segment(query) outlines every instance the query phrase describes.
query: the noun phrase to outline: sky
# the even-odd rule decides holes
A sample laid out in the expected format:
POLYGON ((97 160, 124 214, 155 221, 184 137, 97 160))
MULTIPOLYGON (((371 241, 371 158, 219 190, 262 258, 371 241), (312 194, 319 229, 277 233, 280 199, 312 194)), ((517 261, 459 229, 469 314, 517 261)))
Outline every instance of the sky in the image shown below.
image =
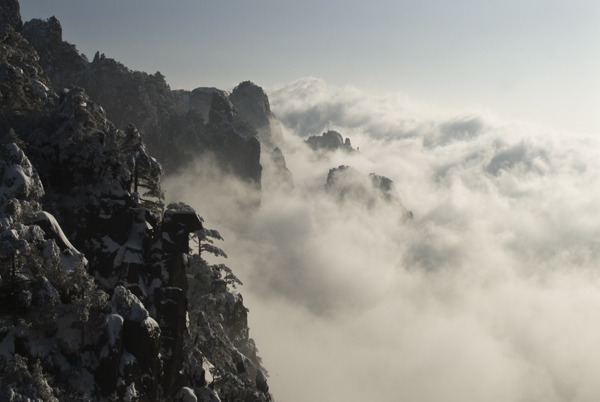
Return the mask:
POLYGON ((65 38, 91 58, 97 49, 136 70, 162 72, 173 89, 214 86, 227 89, 248 78, 266 89, 286 141, 281 147, 295 182, 295 190, 279 189, 265 169, 261 207, 252 214, 239 209, 239 202, 254 191, 202 158, 180 176, 163 178, 168 200, 187 202, 204 217, 206 226, 220 231, 226 241, 218 245, 230 256, 224 261, 244 283, 240 290, 249 309, 249 329, 270 374, 269 385, 278 402, 353 402, 372 401, 595 402, 600 394, 600 271, 600 179, 599 60, 600 3, 579 1, 483 1, 359 2, 177 1, 21 1, 23 19, 55 15, 62 23, 65 38), (342 204, 324 186, 330 168, 350 164, 360 176, 375 173, 392 179, 402 205, 380 199, 375 209, 354 199, 342 204), (349 138, 360 153, 316 155, 303 144, 305 137, 332 129, 349 138), (405 220, 405 210, 413 211, 413 220, 405 220))
POLYGON ((199 86, 213 86, 226 89, 248 79, 268 90, 304 77, 315 77, 337 86, 349 85, 373 94, 404 94, 412 99, 448 108, 482 107, 506 118, 532 121, 569 131, 600 134, 600 51, 600 2, 588 0, 477 1, 473 0, 375 1, 308 1, 299 2, 267 0, 180 0, 173 2, 153 0, 107 0, 103 1, 57 0, 21 0, 22 19, 57 17, 63 26, 64 39, 73 43, 90 58, 98 50, 134 69, 149 72, 161 71, 173 89, 192 89, 199 86))

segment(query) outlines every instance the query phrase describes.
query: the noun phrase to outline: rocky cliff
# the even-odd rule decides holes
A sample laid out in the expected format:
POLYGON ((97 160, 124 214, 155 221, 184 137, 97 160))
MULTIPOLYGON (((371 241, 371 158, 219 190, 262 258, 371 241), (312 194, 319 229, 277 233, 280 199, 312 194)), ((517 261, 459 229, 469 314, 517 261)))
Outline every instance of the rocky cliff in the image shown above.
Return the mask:
MULTIPOLYGON (((78 401, 83 400, 167 401, 270 400, 265 374, 247 326, 247 309, 235 287, 241 284, 227 266, 208 264, 198 252, 191 253, 189 239, 196 238, 202 251, 224 256, 222 251, 212 245, 211 238, 221 238, 217 231, 204 228, 202 218, 185 204, 164 205, 160 181, 163 170, 145 141, 152 129, 159 136, 167 116, 184 116, 182 103, 168 89, 162 76, 132 72, 100 55, 91 63, 60 39, 60 24, 54 19, 21 24, 17 1, 1 2, 0 13, 0 400, 78 401), (85 82, 119 79, 132 97, 135 79, 144 89, 129 100, 132 114, 141 120, 145 133, 129 123, 120 130, 96 98, 64 77, 74 77, 85 82), (161 99, 149 101, 146 95, 161 99), (164 102, 164 110, 155 107, 164 102)), ((224 96, 212 98, 208 122, 202 125, 202 133, 216 143, 237 144, 232 153, 246 157, 231 163, 231 168, 255 181, 260 181, 260 146, 252 127, 236 119, 235 110, 224 96)), ((95 87, 101 100, 116 88, 102 89, 95 87)), ((203 122, 202 115, 188 119, 203 122)))
POLYGON ((62 40, 62 29, 58 20, 53 17, 46 20, 34 19, 23 24, 23 35, 40 55, 39 63, 49 78, 52 87, 57 91, 74 86, 83 87, 88 95, 104 108, 107 116, 118 128, 123 129, 132 122, 138 128, 150 152, 163 166, 166 172, 171 173, 183 168, 201 154, 212 153, 221 164, 223 169, 259 185, 261 181, 260 144, 268 156, 282 141, 281 129, 270 109, 267 96, 261 88, 248 81, 241 84, 230 93, 214 88, 198 88, 192 91, 178 90, 173 92, 159 71, 153 74, 130 70, 122 64, 97 52, 91 62, 72 45, 62 40), (228 124, 220 126, 210 119, 211 111, 215 114, 229 113, 228 124))

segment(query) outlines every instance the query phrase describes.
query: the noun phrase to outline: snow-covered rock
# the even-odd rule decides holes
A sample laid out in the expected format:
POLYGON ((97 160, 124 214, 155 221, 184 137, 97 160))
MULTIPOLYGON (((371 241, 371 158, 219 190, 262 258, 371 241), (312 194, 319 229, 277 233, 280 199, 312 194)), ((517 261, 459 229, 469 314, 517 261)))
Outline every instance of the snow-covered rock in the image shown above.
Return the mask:
POLYGON ((150 315, 138 298, 128 290, 121 286, 116 286, 111 302, 115 313, 117 313, 127 320, 130 320, 141 323, 145 321, 150 315))
POLYGON ((175 398, 175 401, 182 402, 197 402, 198 398, 196 397, 195 393, 191 388, 187 387, 182 387, 177 394, 175 398))
MULTIPOLYGON (((0 400, 10 394, 21 400, 123 400, 153 402, 159 398, 210 401, 230 400, 271 401, 269 393, 257 389, 254 379, 261 366, 253 341, 248 339, 247 310, 234 287, 241 284, 229 268, 221 266, 206 272, 211 278, 201 295, 193 295, 206 312, 188 302, 188 270, 194 258, 188 254, 190 233, 220 237, 216 231, 202 229, 202 219, 191 209, 170 209, 165 215, 160 180, 162 169, 153 152, 173 167, 182 167, 186 158, 210 150, 220 155, 223 166, 232 168, 239 176, 259 184, 261 179, 260 144, 256 128, 239 116, 252 109, 255 96, 238 89, 233 99, 240 105, 240 113, 224 91, 194 91, 199 97, 189 96, 186 105, 171 91, 160 73, 152 75, 129 70, 121 64, 98 53, 91 63, 72 45, 62 41, 62 28, 56 18, 33 20, 21 26, 17 1, 9 0, 0 5, 0 252, 4 260, 0 267, 0 400), (206 111, 192 109, 203 96, 206 111), (27 381, 35 380, 35 389, 27 388, 27 381), (131 118, 141 129, 128 126, 131 118), (53 387, 43 385, 52 377, 53 387), (109 121, 115 119, 122 131, 109 121)), ((270 113, 265 95, 256 106, 268 119, 270 113)), ((265 93, 250 86, 259 98, 265 93)))

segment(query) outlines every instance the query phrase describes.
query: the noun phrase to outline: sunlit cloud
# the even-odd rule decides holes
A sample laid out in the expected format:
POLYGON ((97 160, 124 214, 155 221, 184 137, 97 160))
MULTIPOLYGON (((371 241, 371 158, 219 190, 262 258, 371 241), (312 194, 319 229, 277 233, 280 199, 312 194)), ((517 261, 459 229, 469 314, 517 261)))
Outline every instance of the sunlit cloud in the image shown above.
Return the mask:
POLYGON ((286 164, 294 176, 295 189, 282 191, 273 186, 262 194, 261 208, 251 213, 240 207, 239 201, 248 197, 248 186, 212 168, 209 160, 200 160, 193 174, 165 180, 170 197, 191 203, 205 218, 206 224, 222 231, 229 264, 246 284, 241 290, 251 310, 249 326, 271 375, 270 384, 277 400, 289 402, 312 401, 593 401, 600 393, 600 384, 595 378, 600 369, 600 322, 600 277, 597 270, 600 247, 600 168, 597 156, 600 146, 595 138, 567 135, 523 123, 506 122, 483 110, 441 111, 399 95, 374 96, 350 87, 335 87, 311 77, 269 91, 272 108, 284 128, 286 164), (324 186, 330 169, 347 164, 363 175, 374 173, 393 179, 401 204, 415 215, 413 220, 403 219, 404 210, 388 203, 371 209, 358 202, 341 204, 324 186), (339 152, 319 157, 302 142, 307 136, 320 134, 334 128, 361 150, 354 154, 339 152))

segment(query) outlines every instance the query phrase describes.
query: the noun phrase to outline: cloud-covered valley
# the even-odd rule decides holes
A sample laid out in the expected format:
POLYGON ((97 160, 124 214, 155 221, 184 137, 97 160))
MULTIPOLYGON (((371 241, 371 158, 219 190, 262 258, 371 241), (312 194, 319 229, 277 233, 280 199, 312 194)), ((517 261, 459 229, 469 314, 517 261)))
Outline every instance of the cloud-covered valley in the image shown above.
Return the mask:
POLYGON ((166 179, 165 186, 170 197, 188 202, 205 217, 207 227, 218 228, 226 241, 220 245, 230 257, 226 262, 244 282, 243 293, 251 310, 249 327, 271 376, 269 382, 276 398, 282 402, 323 401, 593 401, 600 395, 600 384, 595 377, 600 370, 600 276, 597 270, 600 250, 600 165, 597 157, 600 146, 597 138, 579 136, 521 122, 506 122, 484 110, 446 111, 396 95, 372 95, 350 87, 336 87, 311 77, 269 91, 271 106, 283 128, 285 143, 282 149, 296 186, 293 190, 264 185, 271 179, 265 172, 261 205, 254 213, 240 207, 240 202, 251 195, 252 188, 218 171, 205 159, 189 175, 166 179), (330 169, 346 164, 362 174, 375 173, 392 179, 402 205, 382 201, 373 209, 360 202, 341 202, 324 187, 330 169), (332 129, 351 139, 357 153, 335 152, 324 156, 316 154, 302 141, 332 129), (412 211, 414 219, 406 219, 406 211, 412 211))

